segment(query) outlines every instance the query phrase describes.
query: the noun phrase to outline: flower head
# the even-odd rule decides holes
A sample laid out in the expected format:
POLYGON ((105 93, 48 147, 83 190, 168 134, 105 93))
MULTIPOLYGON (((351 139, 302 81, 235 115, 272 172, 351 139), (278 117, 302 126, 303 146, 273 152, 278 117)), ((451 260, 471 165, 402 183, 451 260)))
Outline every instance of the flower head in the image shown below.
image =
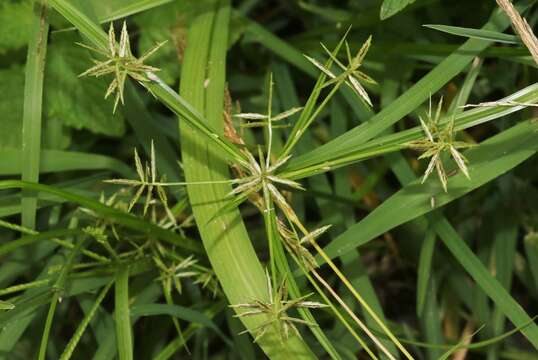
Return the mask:
POLYGON ((447 175, 443 164, 442 157, 443 153, 448 153, 453 159, 458 167, 467 178, 470 179, 469 172, 467 166, 468 160, 459 151, 459 149, 467 148, 474 145, 465 142, 455 141, 454 124, 454 116, 443 128, 439 123, 443 98, 439 101, 435 115, 432 115, 431 97, 426 120, 419 116, 421 126, 427 138, 412 142, 407 145, 423 152, 418 159, 431 158, 422 180, 423 184, 435 168, 444 190, 447 193, 447 175))
POLYGON ((108 48, 96 48, 88 46, 84 44, 78 44, 84 47, 103 56, 105 60, 93 60, 95 65, 78 76, 93 76, 98 77, 109 74, 114 74, 114 78, 106 91, 105 98, 115 93, 114 113, 119 102, 124 103, 124 86, 127 75, 138 81, 143 82, 148 81, 146 73, 158 71, 159 69, 143 63, 160 48, 166 42, 161 42, 149 50, 137 59, 131 52, 129 37, 126 24, 124 21, 121 33, 119 43, 116 40, 113 24, 110 24, 108 35, 108 48))
POLYGON ((371 99, 361 83, 377 84, 375 83, 377 82, 363 72, 359 70, 370 47, 372 37, 370 36, 363 44, 354 57, 353 58, 347 41, 345 42, 346 52, 348 62, 347 66, 338 60, 335 54, 330 51, 322 44, 323 48, 330 58, 343 72, 336 76, 330 69, 323 65, 313 58, 305 55, 306 58, 315 66, 331 79, 323 85, 326 86, 336 83, 344 82, 356 93, 358 97, 362 99, 370 106, 372 106, 371 99))
POLYGON ((165 182, 161 177, 161 181, 157 181, 157 176, 155 150, 154 144, 152 139, 151 143, 150 154, 150 163, 146 163, 144 167, 136 149, 134 149, 134 157, 136 169, 139 178, 138 180, 126 179, 115 179, 105 180, 104 182, 120 185, 124 185, 136 188, 137 189, 128 207, 127 211, 131 211, 133 207, 138 201, 144 192, 146 190, 146 196, 143 213, 145 216, 151 204, 155 204, 154 195, 156 194, 165 211, 166 218, 168 225, 161 221, 160 225, 164 227, 170 227, 170 225, 176 225, 176 220, 171 210, 168 205, 168 199, 164 187, 170 184, 165 182))
POLYGON ((243 166, 241 174, 243 176, 233 181, 236 186, 228 195, 232 196, 240 195, 244 198, 263 190, 263 191, 270 194, 272 199, 283 212, 294 222, 299 222, 298 218, 284 196, 276 186, 283 185, 300 190, 305 189, 297 182, 279 175, 278 170, 289 160, 291 156, 286 156, 272 162, 272 149, 273 122, 282 120, 291 116, 302 109, 300 108, 293 108, 283 112, 275 116, 272 115, 272 90, 273 84, 270 76, 268 107, 266 114, 250 113, 237 114, 236 117, 245 120, 256 120, 249 126, 266 126, 268 136, 267 145, 267 151, 266 156, 259 145, 258 150, 258 161, 250 151, 245 148, 242 150, 248 160, 243 166))
POLYGON ((182 291, 181 279, 191 277, 198 276, 199 272, 191 268, 198 262, 192 255, 188 257, 177 263, 174 263, 170 265, 166 265, 163 261, 159 256, 153 256, 153 260, 162 275, 157 279, 162 281, 164 286, 170 290, 172 283, 180 295, 182 291))
MULTIPOLYGON (((267 320, 253 330, 256 334, 254 340, 254 342, 263 337, 270 328, 275 326, 282 342, 289 338, 290 330, 298 336, 300 336, 295 324, 301 324, 309 326, 316 326, 314 323, 301 319, 289 316, 286 312, 294 308, 320 308, 327 307, 328 305, 312 301, 305 300, 312 294, 306 295, 292 300, 288 300, 288 295, 286 279, 283 280, 279 288, 274 292, 269 275, 267 272, 268 301, 261 300, 257 299, 249 303, 245 303, 230 305, 231 308, 245 310, 235 317, 245 317, 259 315, 266 315, 267 320)), ((239 334, 248 333, 247 329, 239 334)))

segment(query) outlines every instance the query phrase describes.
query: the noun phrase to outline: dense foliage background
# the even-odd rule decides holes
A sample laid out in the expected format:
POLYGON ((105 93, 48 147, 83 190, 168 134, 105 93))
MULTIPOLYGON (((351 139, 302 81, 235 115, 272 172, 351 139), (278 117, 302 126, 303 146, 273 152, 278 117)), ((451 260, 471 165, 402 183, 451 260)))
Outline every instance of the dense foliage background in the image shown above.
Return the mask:
MULTIPOLYGON (((390 334, 416 359, 537 359, 538 333, 533 316, 538 313, 538 209, 535 108, 537 99, 536 64, 494 1, 434 0, 290 1, 98 0, 0 1, 0 309, 0 358, 82 359, 255 358, 371 358, 406 358, 390 334), (299 127, 301 138, 277 174, 300 183, 304 191, 287 182, 280 192, 297 216, 298 226, 275 195, 252 195, 240 205, 240 217, 226 195, 232 189, 226 179, 246 177, 244 170, 208 135, 193 129, 200 120, 232 147, 271 153, 274 162, 299 127), (300 334, 279 335, 282 319, 268 326, 267 334, 260 334, 264 314, 251 321, 228 305, 270 301, 267 295, 266 268, 275 294, 286 281, 290 299, 313 293, 307 300, 326 304, 324 281, 370 329, 370 337, 332 297, 332 302, 372 352, 368 353, 329 308, 312 309, 313 316, 290 306, 288 313, 309 323, 295 323, 300 334), (158 43, 167 41, 143 63, 158 68, 159 83, 140 70, 143 81, 126 80, 117 109, 113 112, 116 93, 103 99, 117 72, 99 76, 78 76, 106 57, 76 43, 96 47, 112 25, 119 42, 125 20, 133 56, 140 57, 158 43), (436 170, 421 184, 428 162, 412 144, 428 137, 419 123, 440 100, 441 129, 454 121, 457 140, 476 146, 460 150, 468 158, 469 180, 448 151, 440 156, 448 177, 448 192, 444 191, 436 170), (377 83, 361 82, 372 100, 372 107, 343 80, 324 85, 323 72, 302 54, 322 64, 332 60, 319 43, 331 50, 343 45, 335 55, 347 68, 349 60, 342 40, 346 33, 352 58, 371 35, 371 45, 359 68, 377 83), (277 231, 277 218, 290 220, 289 229, 332 227, 319 237, 320 254, 308 246, 319 265, 317 281, 277 231), (269 112, 276 114, 305 105, 273 128, 270 152, 267 117, 257 125, 233 114, 269 112), (362 307, 341 279, 320 257, 326 253, 368 305, 362 307), (494 101, 513 95, 508 101, 476 107, 462 106, 494 101), (304 113, 315 110, 311 125, 301 123, 304 113), (264 211, 267 199, 275 202, 275 212, 264 211), (372 316, 368 308, 377 314, 389 333, 372 316), (241 333, 247 328, 259 340, 241 333), (190 182, 170 187, 164 182, 190 182), (165 86, 175 93, 166 99, 165 86)), ((533 28, 538 18, 535 1, 518 1, 514 3, 533 28)), ((337 75, 343 72, 336 66, 328 67, 337 75)))

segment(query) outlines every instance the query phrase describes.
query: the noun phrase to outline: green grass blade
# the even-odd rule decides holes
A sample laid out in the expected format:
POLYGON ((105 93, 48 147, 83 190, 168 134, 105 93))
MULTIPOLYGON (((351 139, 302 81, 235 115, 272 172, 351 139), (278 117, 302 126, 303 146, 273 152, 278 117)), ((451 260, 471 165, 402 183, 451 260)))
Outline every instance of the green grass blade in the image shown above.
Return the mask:
POLYGON ((133 346, 129 304, 129 269, 128 265, 121 265, 118 270, 115 281, 115 321, 118 355, 120 360, 133 360, 133 346))
POLYGON ((443 25, 439 25, 427 24, 428 25, 423 25, 424 27, 436 30, 450 34, 465 37, 489 41, 493 42, 497 42, 511 44, 521 44, 521 43, 518 37, 514 35, 505 34, 501 32, 481 29, 477 29, 460 27, 443 25))
MULTIPOLYGON (((47 8, 46 1, 35 1, 32 16, 31 34, 28 49, 27 61, 25 71, 24 106, 22 128, 22 181, 38 182, 39 172, 41 140, 42 118, 43 84, 45 62, 49 27, 47 17, 47 8)), ((34 194, 23 191, 22 206, 22 225, 31 229, 35 227, 37 204, 37 200, 34 194)))
POLYGON ((328 245, 326 249, 328 255, 332 258, 359 246, 363 245, 386 231, 426 213, 432 211, 430 202, 432 195, 436 200, 436 208, 440 207, 497 177, 508 171, 527 159, 535 153, 538 147, 533 141, 533 134, 538 126, 531 121, 525 121, 485 141, 478 146, 467 151, 470 166, 471 180, 467 180, 461 173, 450 178, 448 193, 444 193, 438 180, 430 177, 423 185, 419 181, 415 181, 406 186, 378 207, 364 219, 351 227, 328 245), (381 222, 378 214, 383 214, 381 222))
MULTIPOLYGON (((511 213, 509 208, 504 208, 505 214, 498 213, 498 218, 495 223, 494 230, 495 236, 493 245, 492 254, 495 266, 495 276, 501 285, 505 288, 507 292, 510 292, 512 285, 512 278, 514 270, 514 261, 516 253, 518 230, 517 222, 513 216, 507 215, 511 213)), ((501 335, 505 327, 505 320, 504 311, 497 305, 493 310, 491 320, 492 332, 493 336, 501 335)), ((488 359, 493 359, 497 358, 499 350, 498 344, 495 344, 488 349, 488 359)))
MULTIPOLYGON (((424 339, 429 343, 433 345, 443 345, 443 340, 442 327, 440 313, 440 309, 437 297, 438 293, 437 288, 437 281, 432 277, 430 277, 427 285, 425 302, 422 308, 423 312, 416 315, 419 317, 424 339)), ((438 359, 442 352, 438 347, 432 346, 427 348, 428 359, 438 359)))
MULTIPOLYGON (((49 150, 45 149, 41 151, 41 156, 39 168, 40 173, 46 173, 79 170, 111 170, 117 172, 118 174, 127 178, 133 177, 134 173, 126 164, 114 158, 104 155, 71 151, 49 150)), ((21 173, 24 167, 23 154, 20 149, 4 148, 0 150, 0 156, 3 160, 0 166, 0 176, 11 175, 17 175, 21 173)), ((33 183, 38 181, 29 181, 33 183)))
POLYGON ((44 360, 46 357, 46 352, 53 320, 56 309, 58 302, 58 295, 54 294, 51 301, 47 315, 45 324, 43 332, 41 339, 39 351, 37 359, 40 360, 44 360))
POLYGON ((24 246, 30 245, 43 240, 46 240, 73 235, 81 234, 81 231, 77 229, 58 229, 44 232, 34 235, 27 235, 20 238, 16 240, 12 240, 4 243, 0 245, 0 257, 8 254, 24 246))
POLYGON ((47 353, 47 348, 49 341, 50 332, 58 303, 61 302, 64 295, 66 279, 78 254, 81 250, 84 243, 85 238, 82 238, 77 241, 75 248, 70 252, 68 257, 59 274, 57 279, 52 287, 53 295, 50 301, 50 305, 45 324, 38 355, 38 360, 45 360, 47 353))
POLYGON ((498 280, 492 277, 488 270, 476 256, 447 221, 443 219, 435 224, 436 231, 441 234, 441 238, 447 247, 483 290, 495 303, 502 313, 517 327, 522 327, 520 331, 524 334, 534 347, 538 349, 538 327, 528 315, 518 302, 512 298, 506 289, 500 284, 498 280))
POLYGON ((110 0, 104 3, 99 0, 91 0, 90 2, 93 7, 100 22, 107 22, 127 17, 171 2, 174 0, 110 0))
POLYGON ((535 233, 530 233, 525 237, 524 241, 524 245, 528 263, 528 266, 531 273, 535 288, 538 290, 538 238, 535 233))
POLYGON ((161 304, 145 304, 143 305, 133 306, 131 310, 131 316, 141 316, 139 317, 149 316, 168 315, 188 322, 194 324, 198 324, 211 329, 228 345, 232 346, 230 339, 225 335, 213 321, 204 314, 198 311, 185 307, 177 305, 161 304))
MULTIPOLYGON (((340 147, 340 143, 335 145, 340 148, 329 156, 306 162, 296 161, 291 160, 290 164, 285 171, 286 176, 296 179, 307 176, 324 172, 370 158, 408 148, 407 143, 411 141, 418 140, 424 137, 422 127, 418 126, 413 128, 401 131, 393 134, 382 136, 351 148, 347 148, 347 146, 340 147)), ((505 106, 497 105, 489 107, 480 107, 463 112, 455 116, 455 125, 454 129, 458 131, 482 124, 518 111, 526 107, 522 105, 514 106, 505 106)), ((535 103, 538 99, 538 84, 533 84, 522 89, 502 99, 502 101, 510 101, 535 103)), ((445 123, 450 120, 450 116, 445 116, 441 122, 445 123)))
MULTIPOLYGON (((436 197, 438 206, 442 206, 453 199, 460 196, 509 170, 535 153, 538 147, 533 140, 533 134, 537 126, 530 121, 526 121, 487 140, 477 147, 467 152, 472 165, 473 173, 469 182, 457 178, 464 176, 460 174, 451 178, 453 189, 447 194, 443 194, 438 183, 426 185, 421 185, 417 182, 411 183, 377 208, 361 222, 351 227, 331 243, 327 248, 328 254, 333 257, 365 243, 394 227, 432 210, 429 201, 432 195, 436 197), (405 203, 405 213, 411 216, 391 224, 387 220, 399 216, 392 212, 399 204, 405 203), (383 231, 379 227, 380 223, 376 219, 378 214, 383 214, 383 231), (422 198, 416 203, 417 209, 413 204, 417 196, 422 198), (423 210, 414 211, 419 208, 423 210)), ((488 295, 492 298, 507 317, 517 326, 528 323, 531 319, 490 274, 444 219, 441 225, 435 225, 436 232, 440 235, 447 246, 488 295), (457 236, 458 241, 453 239, 457 236)), ((534 345, 538 347, 538 327, 530 325, 522 330, 534 345)), ((403 212, 397 209, 396 213, 403 212)))
POLYGON ((143 220, 132 215, 103 204, 96 200, 67 191, 46 185, 30 183, 15 180, 0 181, 0 190, 17 188, 22 189, 29 189, 35 191, 48 193, 76 203, 94 211, 104 217, 109 217, 113 219, 118 223, 134 230, 140 231, 144 233, 152 234, 172 244, 192 252, 200 253, 201 249, 199 244, 193 240, 172 232, 166 230, 150 222, 143 220))
POLYGON ((432 271, 432 261, 435 245, 436 235, 433 229, 428 229, 422 246, 419 259, 417 281, 417 315, 420 316, 423 312, 428 289, 428 285, 430 282, 430 275, 432 271))
MULTIPOLYGON (((213 221, 208 222, 222 206, 222 201, 232 188, 227 184, 212 184, 202 189, 195 186, 187 186, 195 218, 210 261, 229 302, 233 304, 248 302, 254 299, 267 299, 267 291, 264 271, 255 253, 238 210, 228 212, 213 221)), ((182 68, 180 94, 199 111, 204 111, 209 125, 222 130, 223 124, 224 68, 230 7, 228 1, 219 3, 218 10, 208 11, 195 17, 189 30, 188 43, 196 46, 187 47, 182 68), (206 90, 203 85, 204 81, 210 79, 206 90)), ((211 180, 218 181, 226 180, 228 176, 227 166, 217 148, 211 145, 180 118, 180 129, 182 150, 186 180, 191 181, 211 180)), ((284 344, 278 341, 276 332, 271 331, 257 342, 270 358, 311 358, 312 354, 300 339, 293 336, 284 344)), ((241 318, 247 329, 252 329, 261 324, 263 318, 257 317, 241 318)))

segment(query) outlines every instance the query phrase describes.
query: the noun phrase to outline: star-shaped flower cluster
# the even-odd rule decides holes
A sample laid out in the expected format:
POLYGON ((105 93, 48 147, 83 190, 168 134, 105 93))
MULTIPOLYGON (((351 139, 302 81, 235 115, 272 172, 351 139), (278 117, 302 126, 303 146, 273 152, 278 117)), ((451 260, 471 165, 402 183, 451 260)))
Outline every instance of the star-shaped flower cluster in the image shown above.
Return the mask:
MULTIPOLYGON (((259 145, 258 148, 258 161, 254 156, 247 148, 241 149, 248 161, 242 165, 241 176, 231 182, 237 186, 227 195, 235 196, 240 200, 245 199, 252 195, 261 191, 270 194, 272 199, 291 221, 299 223, 299 220, 294 211, 276 185, 283 185, 300 190, 305 190, 298 182, 278 175, 278 170, 290 159, 291 155, 283 157, 273 162, 271 156, 272 152, 273 122, 283 120, 291 116, 301 110, 301 108, 293 108, 276 115, 272 116, 272 92, 273 84, 271 75, 269 87, 269 93, 267 114, 251 113, 242 113, 234 116, 240 119, 254 121, 249 123, 252 126, 262 126, 266 127, 268 136, 266 156, 259 145)), ((229 204, 235 206, 236 202, 233 201, 229 204)))
POLYGON ((146 74, 148 72, 154 72, 160 69, 143 63, 160 48, 166 42, 161 42, 143 54, 141 57, 137 58, 131 53, 130 43, 126 23, 124 22, 121 32, 119 44, 116 40, 113 24, 110 24, 108 35, 108 49, 91 47, 84 44, 78 44, 103 56, 105 60, 93 60, 95 65, 78 76, 93 76, 98 77, 109 74, 114 74, 114 78, 106 91, 105 98, 115 93, 114 113, 119 102, 124 103, 124 92, 125 80, 129 76, 138 81, 143 82, 149 81, 146 74))
POLYGON ((409 146, 423 152, 418 159, 431 158, 422 180, 423 184, 435 168, 444 190, 447 193, 448 185, 448 178, 443 164, 442 157, 443 153, 448 153, 453 159, 458 167, 467 178, 470 179, 469 172, 467 166, 468 160, 457 150, 474 146, 465 142, 455 140, 454 125, 454 116, 443 128, 439 123, 443 99, 441 98, 438 104, 435 115, 432 114, 431 98, 426 121, 419 115, 420 123, 427 138, 409 143, 409 146))
POLYGON ((346 66, 336 58, 337 57, 322 44, 323 48, 333 62, 337 64, 342 71, 339 75, 335 75, 330 69, 323 65, 313 58, 305 55, 306 59, 319 69, 331 79, 322 85, 325 87, 332 84, 344 82, 362 99, 370 106, 372 106, 372 102, 367 92, 361 83, 375 84, 377 82, 363 72, 359 70, 370 47, 372 37, 370 36, 364 43, 358 51, 356 55, 353 58, 347 41, 345 43, 348 65, 346 66))
MULTIPOLYGON (((290 334, 290 330, 298 336, 300 336, 298 329, 296 328, 296 324, 301 324, 309 326, 316 326, 314 323, 301 319, 289 316, 286 312, 294 308, 308 308, 315 309, 329 306, 318 302, 305 300, 312 294, 306 295, 292 300, 288 300, 288 292, 285 278, 277 290, 273 291, 269 274, 267 272, 267 282, 269 301, 256 299, 249 303, 245 303, 230 305, 230 308, 246 310, 235 317, 245 317, 259 315, 266 315, 267 319, 252 331, 256 333, 254 340, 255 342, 266 334, 266 332, 274 326, 282 341, 288 340, 290 334)), ((239 334, 248 333, 247 329, 239 334)))
POLYGON ((143 214, 145 216, 150 206, 159 203, 162 205, 165 212, 165 221, 162 221, 158 224, 165 228, 176 225, 176 220, 171 210, 168 205, 168 198, 163 187, 172 184, 164 182, 164 178, 161 177, 160 181, 157 181, 157 176, 155 150, 154 144, 152 139, 150 153, 150 162, 143 165, 135 147, 134 152, 134 157, 136 169, 139 178, 138 180, 128 179, 114 179, 106 180, 103 182, 119 185, 124 185, 137 188, 135 193, 128 206, 127 212, 130 212, 134 205, 138 202, 145 190, 146 192, 143 214), (155 194, 156 193, 159 201, 155 201, 155 194))
POLYGON ((153 260, 162 275, 157 279, 163 281, 163 285, 169 289, 170 289, 173 284, 177 292, 180 294, 182 293, 182 288, 181 279, 197 276, 199 272, 192 269, 192 266, 196 264, 198 260, 195 260, 192 255, 188 257, 177 263, 174 263, 170 265, 166 265, 159 256, 153 256, 153 260))

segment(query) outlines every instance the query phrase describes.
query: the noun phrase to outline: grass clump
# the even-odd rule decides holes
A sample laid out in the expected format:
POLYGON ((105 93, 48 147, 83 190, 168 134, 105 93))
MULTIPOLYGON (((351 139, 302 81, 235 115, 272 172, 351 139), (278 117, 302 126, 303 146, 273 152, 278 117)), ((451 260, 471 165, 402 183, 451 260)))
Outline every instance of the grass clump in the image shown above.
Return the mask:
POLYGON ((475 359, 532 358, 538 347, 538 328, 534 322, 537 283, 535 153, 538 148, 533 110, 538 100, 531 26, 536 10, 526 2, 446 5, 442 2, 380 1, 366 4, 302 1, 298 6, 249 1, 209 0, 201 2, 118 1, 106 6, 52 0, 35 2, 36 13, 24 2, 0 5, 0 19, 18 16, 19 22, 4 22, 16 28, 31 22, 26 60, 21 42, 0 40, 0 56, 10 85, 24 66, 26 82, 11 92, 25 98, 0 100, 4 128, 16 132, 20 143, 0 132, 0 234, 0 329, 0 358, 72 359, 269 358, 475 359), (56 110, 76 108, 78 93, 86 93, 85 103, 108 111, 94 122, 56 110), (57 92, 62 83, 81 85, 74 91, 57 92), (441 98, 433 113, 431 98, 441 98), (81 61, 67 60, 73 51, 81 61), (88 65, 82 73, 73 70, 88 65))

